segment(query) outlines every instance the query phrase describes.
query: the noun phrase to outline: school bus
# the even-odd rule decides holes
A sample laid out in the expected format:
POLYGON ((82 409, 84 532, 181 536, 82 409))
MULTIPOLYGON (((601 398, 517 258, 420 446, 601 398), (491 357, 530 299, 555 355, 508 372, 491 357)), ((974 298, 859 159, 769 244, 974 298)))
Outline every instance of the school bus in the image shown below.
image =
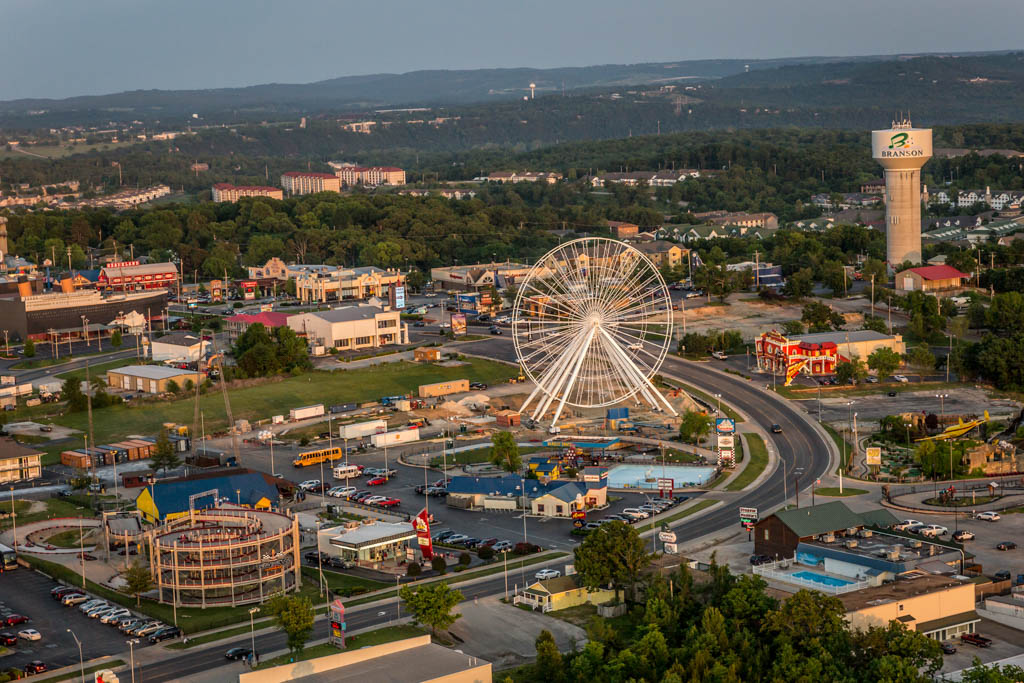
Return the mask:
POLYGON ((323 462, 332 462, 342 457, 343 453, 341 447, 332 447, 300 453, 292 462, 294 467, 303 467, 317 465, 323 462))

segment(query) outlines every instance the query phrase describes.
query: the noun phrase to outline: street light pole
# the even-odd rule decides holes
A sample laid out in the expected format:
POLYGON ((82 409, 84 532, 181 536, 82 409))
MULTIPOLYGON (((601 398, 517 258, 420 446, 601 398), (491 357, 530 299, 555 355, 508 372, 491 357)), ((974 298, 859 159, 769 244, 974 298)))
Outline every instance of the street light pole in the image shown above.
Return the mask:
MULTIPOLYGON (((256 660, 256 652, 254 636, 254 614, 259 613, 261 608, 255 607, 248 610, 250 616, 251 638, 251 650, 252 648, 251 657, 254 663, 256 660)), ((262 576, 261 578, 261 585, 262 583, 262 576)))
POLYGON ((134 655, 134 645, 139 643, 139 639, 128 639, 127 644, 129 644, 130 650, 130 663, 131 677, 132 683, 135 683, 134 655))
POLYGON ((18 549, 18 545, 16 521, 16 516, 14 494, 14 485, 10 486, 11 502, 11 513, 13 524, 13 528, 14 540, 13 538, 15 555, 17 556, 18 549))
POLYGON ((76 634, 69 628, 65 630, 70 633, 73 637, 78 647, 80 656, 80 664, 81 678, 83 683, 86 681, 84 669, 84 660, 82 652, 82 645, 76 634))

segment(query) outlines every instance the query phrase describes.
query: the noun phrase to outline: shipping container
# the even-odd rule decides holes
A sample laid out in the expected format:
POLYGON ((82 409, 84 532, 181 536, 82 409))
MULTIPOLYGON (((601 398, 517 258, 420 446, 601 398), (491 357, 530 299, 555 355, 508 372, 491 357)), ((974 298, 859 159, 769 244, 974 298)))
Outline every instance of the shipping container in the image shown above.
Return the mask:
POLYGON ((402 412, 406 412, 412 409, 412 402, 408 399, 401 399, 394 402, 393 405, 395 409, 402 412))
POLYGON ((291 409, 289 413, 289 419, 292 421, 296 421, 325 415, 325 409, 323 404, 318 404, 294 409, 291 409))
POLYGON ((342 425, 339 428, 339 437, 343 439, 358 439, 387 431, 387 420, 379 419, 354 424, 342 425))
POLYGON ((61 464, 70 467, 85 469, 91 468, 91 457, 85 452, 78 450, 63 451, 60 456, 61 464))
POLYGON ((468 379, 460 379, 443 382, 421 385, 418 390, 418 394, 420 398, 438 397, 456 393, 469 392, 469 383, 468 379))
POLYGON ((272 417, 272 424, 283 424, 284 422, 284 416, 282 415, 275 415, 273 416, 272 417))
POLYGON ((419 441, 419 428, 412 428, 405 430, 372 434, 371 441, 374 447, 380 448, 395 445, 419 441))
POLYGON ((334 414, 356 410, 357 406, 355 403, 346 403, 342 404, 332 405, 330 408, 330 412, 334 414))
POLYGON ((606 418, 610 420, 625 419, 629 417, 629 411, 628 407, 617 407, 615 408, 609 408, 606 414, 606 418))
POLYGON ((0 376, 0 386, 7 386, 15 384, 16 380, 15 376, 0 376))

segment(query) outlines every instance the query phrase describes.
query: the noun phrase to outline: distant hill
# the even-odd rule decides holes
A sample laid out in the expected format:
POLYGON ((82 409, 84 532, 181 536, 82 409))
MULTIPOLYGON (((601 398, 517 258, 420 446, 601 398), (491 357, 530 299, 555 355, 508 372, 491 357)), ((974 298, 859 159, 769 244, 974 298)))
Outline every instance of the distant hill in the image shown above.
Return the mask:
POLYGON ((605 89, 643 84, 658 85, 722 79, 739 87, 806 83, 813 83, 825 73, 844 73, 861 65, 896 60, 894 56, 817 57, 758 60, 695 60, 625 65, 602 65, 572 68, 533 69, 527 68, 417 71, 401 74, 378 74, 343 77, 306 84, 265 84, 248 87, 201 90, 145 90, 61 99, 23 99, 0 102, 0 126, 12 128, 54 126, 135 119, 172 121, 198 114, 207 122, 248 121, 298 113, 353 110, 360 111, 399 106, 466 104, 520 98, 529 93, 529 83, 536 83, 538 96, 558 92, 585 89, 605 89))

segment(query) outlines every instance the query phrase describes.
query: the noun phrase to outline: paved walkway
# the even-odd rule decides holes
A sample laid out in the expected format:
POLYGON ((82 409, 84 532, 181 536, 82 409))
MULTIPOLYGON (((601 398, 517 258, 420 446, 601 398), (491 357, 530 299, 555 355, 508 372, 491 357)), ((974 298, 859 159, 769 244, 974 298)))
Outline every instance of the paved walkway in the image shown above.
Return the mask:
MULTIPOLYGON (((1000 511, 1014 507, 1024 506, 1024 491, 1019 490, 1009 491, 998 499, 988 502, 973 504, 956 508, 939 506, 926 504, 925 501, 935 498, 937 494, 945 485, 939 482, 934 490, 919 490, 915 492, 893 495, 889 503, 883 502, 887 507, 900 507, 927 510, 930 514, 971 515, 986 511, 1000 511)), ((987 496, 987 490, 957 494, 962 498, 971 499, 973 494, 987 496)))

